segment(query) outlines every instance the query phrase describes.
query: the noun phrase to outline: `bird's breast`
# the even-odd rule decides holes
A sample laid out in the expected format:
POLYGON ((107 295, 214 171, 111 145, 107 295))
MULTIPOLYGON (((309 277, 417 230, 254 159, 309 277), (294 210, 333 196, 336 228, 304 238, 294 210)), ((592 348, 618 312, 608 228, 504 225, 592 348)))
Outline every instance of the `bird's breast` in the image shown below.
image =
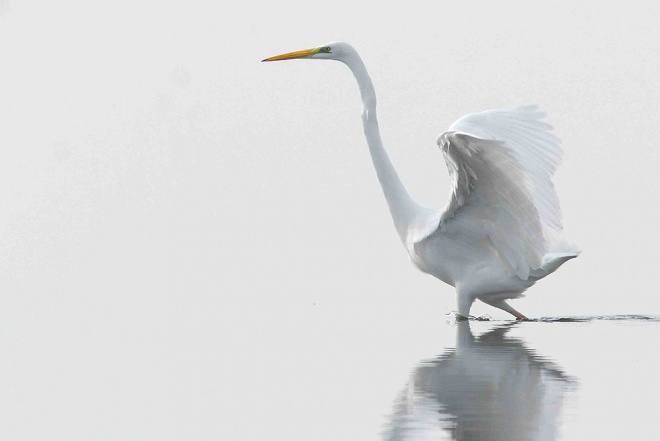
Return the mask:
POLYGON ((443 251, 448 244, 444 240, 434 235, 421 241, 408 246, 408 250, 411 261, 415 266, 423 272, 429 274, 454 287, 460 269, 447 253, 443 251))

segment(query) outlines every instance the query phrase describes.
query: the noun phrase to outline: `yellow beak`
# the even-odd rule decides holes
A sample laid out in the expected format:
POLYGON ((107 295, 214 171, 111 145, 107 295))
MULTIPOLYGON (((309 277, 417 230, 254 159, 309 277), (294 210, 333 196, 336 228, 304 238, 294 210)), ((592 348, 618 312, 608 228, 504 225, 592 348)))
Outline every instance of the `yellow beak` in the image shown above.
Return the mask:
POLYGON ((295 59, 306 58, 311 56, 320 52, 320 48, 312 48, 314 49, 309 49, 292 52, 274 56, 262 60, 262 62, 278 61, 283 60, 295 59))

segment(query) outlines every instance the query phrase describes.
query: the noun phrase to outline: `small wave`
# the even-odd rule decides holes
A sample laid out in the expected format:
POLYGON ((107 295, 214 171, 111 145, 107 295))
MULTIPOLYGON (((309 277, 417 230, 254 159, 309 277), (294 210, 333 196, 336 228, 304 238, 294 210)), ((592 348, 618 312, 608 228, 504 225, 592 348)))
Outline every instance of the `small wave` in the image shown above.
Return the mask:
MULTIPOLYGON (((509 320, 498 320, 488 315, 478 316, 469 316, 468 321, 485 321, 500 322, 498 321, 510 322, 514 321, 519 322, 532 322, 555 323, 579 323, 597 321, 633 321, 656 322, 660 322, 660 316, 633 314, 624 314, 620 315, 592 316, 580 316, 550 317, 532 318, 522 321, 513 319, 509 320)), ((465 318, 459 315, 455 310, 446 314, 450 322, 465 320, 465 318)))
POLYGON ((497 321, 488 315, 478 316, 473 316, 471 315, 467 318, 459 314, 455 310, 450 312, 446 314, 448 322, 454 322, 467 320, 472 321, 497 321))
POLYGON ((570 323, 573 322, 575 323, 597 321, 633 321, 660 322, 660 316, 643 315, 635 314, 626 314, 622 315, 592 316, 557 317, 543 317, 536 319, 530 319, 527 321, 538 322, 566 322, 570 323))

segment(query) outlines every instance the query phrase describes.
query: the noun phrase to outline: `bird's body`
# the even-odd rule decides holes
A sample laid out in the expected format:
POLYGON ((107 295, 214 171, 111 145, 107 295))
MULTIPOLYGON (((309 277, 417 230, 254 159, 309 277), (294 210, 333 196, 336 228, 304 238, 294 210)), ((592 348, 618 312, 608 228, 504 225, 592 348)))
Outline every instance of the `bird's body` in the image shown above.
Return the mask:
POLYGON ((452 191, 443 212, 419 205, 408 195, 381 142, 376 112, 376 97, 372 82, 360 57, 348 43, 336 42, 318 48, 285 54, 263 60, 272 61, 299 58, 315 58, 341 61, 349 67, 357 80, 363 104, 362 123, 374 166, 397 231, 413 262, 419 269, 455 287, 457 295, 458 315, 467 317, 473 302, 477 299, 508 312, 521 319, 526 318, 506 303, 507 299, 517 298, 538 280, 550 274, 566 261, 580 253, 562 239, 561 211, 551 178, 562 159, 558 141, 550 132, 550 126, 540 120, 544 115, 533 106, 494 110, 463 116, 436 140, 444 155, 452 182, 452 191))

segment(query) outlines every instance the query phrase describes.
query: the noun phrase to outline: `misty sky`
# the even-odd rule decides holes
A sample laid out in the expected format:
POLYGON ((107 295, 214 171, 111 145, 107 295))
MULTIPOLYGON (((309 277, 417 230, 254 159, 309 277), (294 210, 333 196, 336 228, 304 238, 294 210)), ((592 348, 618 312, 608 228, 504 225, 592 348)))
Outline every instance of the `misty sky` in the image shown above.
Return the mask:
POLYGON ((63 291, 97 288, 103 278, 110 284, 193 283, 201 289, 221 289, 236 292, 310 290, 314 291, 435 292, 449 309, 454 301, 451 289, 412 268, 394 232, 361 135, 359 96, 349 71, 338 63, 300 62, 259 64, 265 56, 345 38, 363 54, 376 86, 384 141, 410 192, 422 202, 441 209, 450 191, 445 166, 434 141, 458 116, 474 111, 533 103, 545 110, 563 143, 566 158, 556 177, 567 238, 582 247, 583 255, 537 286, 521 308, 535 313, 658 312, 654 257, 660 241, 654 231, 660 217, 653 194, 660 162, 657 145, 659 90, 656 86, 660 49, 655 29, 656 6, 597 7, 551 6, 530 10, 519 5, 469 7, 454 3, 395 9, 334 3, 313 11, 298 5, 222 8, 210 2, 177 3, 119 2, 91 5, 84 2, 2 2, 0 87, 2 95, 2 255, 4 294, 10 304, 13 290, 37 291, 46 287, 63 291))

